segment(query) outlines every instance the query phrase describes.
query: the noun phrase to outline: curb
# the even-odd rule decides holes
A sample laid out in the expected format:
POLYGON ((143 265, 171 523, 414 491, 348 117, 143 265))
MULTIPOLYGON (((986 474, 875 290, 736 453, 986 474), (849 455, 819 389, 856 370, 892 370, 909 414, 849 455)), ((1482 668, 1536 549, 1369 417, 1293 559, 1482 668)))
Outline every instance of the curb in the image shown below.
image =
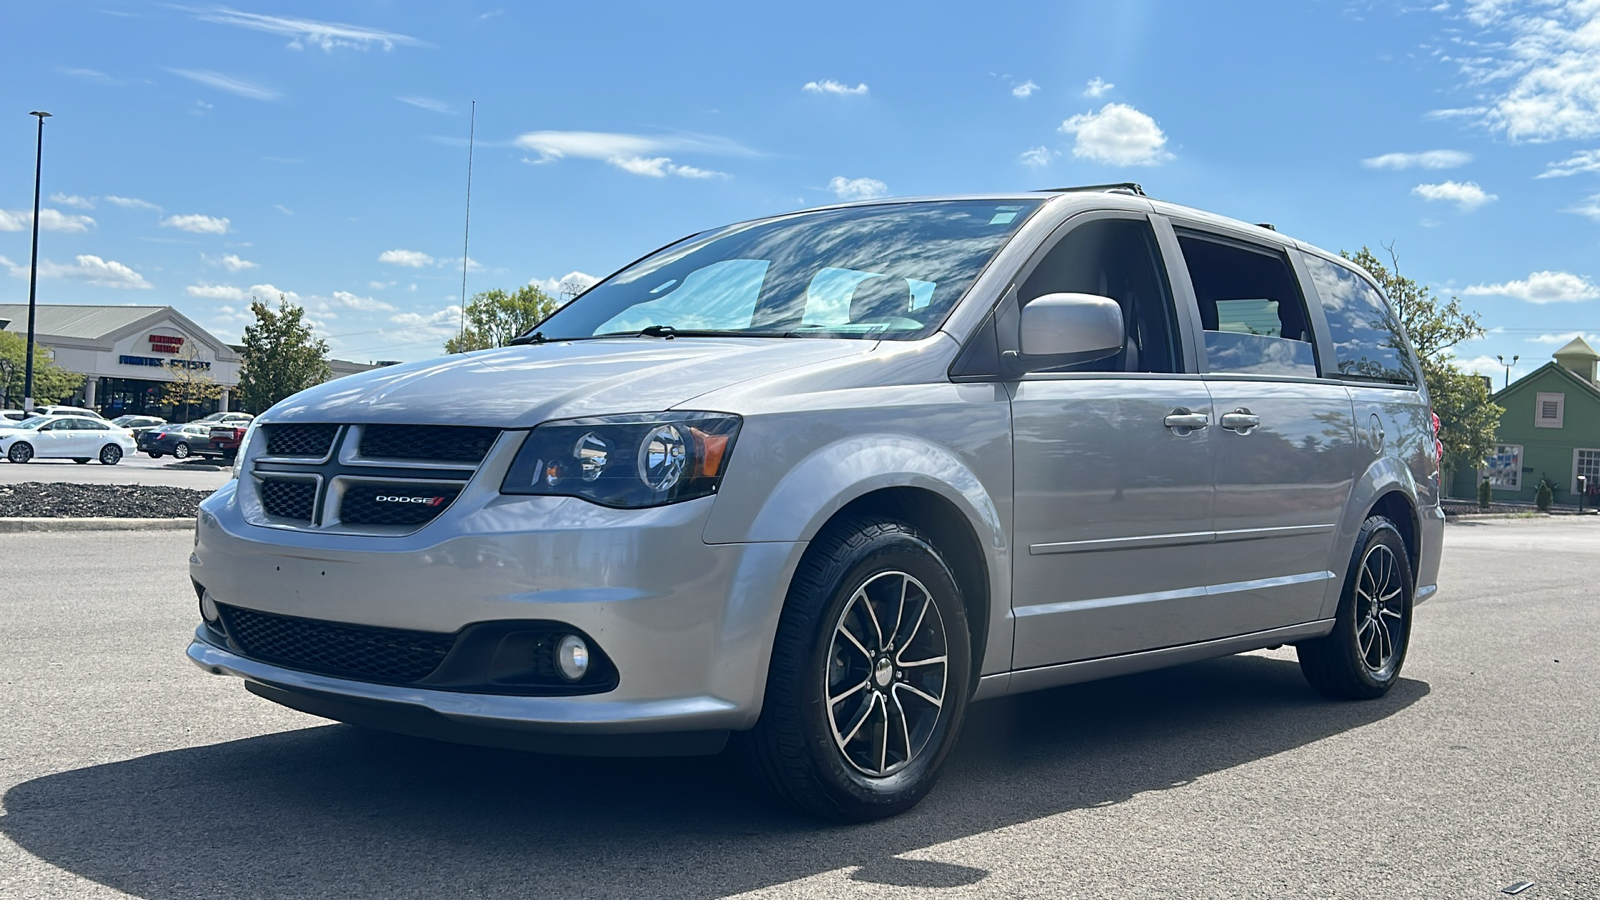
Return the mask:
POLYGON ((130 518, 96 517, 12 517, 0 519, 0 533, 40 532, 107 531, 156 531, 189 530, 194 527, 194 518, 130 518))

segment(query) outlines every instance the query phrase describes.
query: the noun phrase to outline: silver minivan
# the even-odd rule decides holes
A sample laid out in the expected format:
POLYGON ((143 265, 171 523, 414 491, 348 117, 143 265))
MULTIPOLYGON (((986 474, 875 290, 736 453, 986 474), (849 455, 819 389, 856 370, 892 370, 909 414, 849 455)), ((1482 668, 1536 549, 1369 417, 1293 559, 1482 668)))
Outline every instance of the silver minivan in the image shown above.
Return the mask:
POLYGON ((929 792, 972 701, 1292 643, 1311 686, 1332 698, 1378 698, 1400 677, 1415 604, 1435 592, 1442 537, 1437 430, 1412 347, 1381 292, 1359 267, 1271 230, 1147 198, 1135 184, 1057 191, 862 203, 776 216, 695 234, 644 257, 588 290, 509 346, 351 375, 292 396, 252 422, 229 485, 201 504, 191 568, 202 619, 187 655, 206 671, 241 677, 251 693, 318 716, 416 735, 560 753, 715 754, 737 733, 783 798, 823 817, 861 821, 905 811, 929 792))

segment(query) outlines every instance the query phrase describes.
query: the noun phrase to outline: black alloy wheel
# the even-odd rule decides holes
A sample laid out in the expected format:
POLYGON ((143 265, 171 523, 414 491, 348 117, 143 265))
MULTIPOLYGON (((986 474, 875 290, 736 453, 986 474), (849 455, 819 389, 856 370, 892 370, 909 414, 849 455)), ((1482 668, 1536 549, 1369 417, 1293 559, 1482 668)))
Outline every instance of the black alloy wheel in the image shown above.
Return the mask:
POLYGON ((8 453, 8 458, 10 462, 18 464, 24 464, 28 462, 33 458, 34 452, 32 447, 27 442, 19 442, 13 444, 8 453))
POLYGON ((1336 699, 1371 699, 1383 696, 1398 679, 1408 649, 1412 618, 1414 583, 1408 552, 1397 527, 1385 516, 1371 516, 1365 521, 1356 541, 1332 631, 1327 636, 1296 645, 1303 674, 1316 691, 1336 699))
POLYGON ((961 594, 946 559, 928 539, 906 523, 854 517, 831 526, 813 541, 792 582, 776 638, 762 715, 751 738, 757 761, 779 795, 798 809, 833 820, 861 822, 899 814, 927 795, 958 735, 971 689, 971 647, 961 594))
POLYGON ((105 465, 110 466, 116 465, 122 459, 123 453, 120 447, 114 444, 107 444, 101 450, 98 457, 100 462, 105 465))

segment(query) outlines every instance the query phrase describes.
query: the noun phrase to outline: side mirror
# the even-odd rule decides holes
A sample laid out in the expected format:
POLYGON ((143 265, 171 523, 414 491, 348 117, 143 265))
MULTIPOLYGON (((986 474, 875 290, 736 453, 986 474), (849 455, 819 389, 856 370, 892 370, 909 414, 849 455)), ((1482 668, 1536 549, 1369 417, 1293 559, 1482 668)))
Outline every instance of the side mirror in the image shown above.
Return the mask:
POLYGON ((1022 308, 1020 322, 1021 364, 1029 370, 1057 367, 1107 358, 1121 352, 1126 338, 1121 307, 1116 301, 1106 297, 1079 293, 1053 293, 1038 297, 1022 308))

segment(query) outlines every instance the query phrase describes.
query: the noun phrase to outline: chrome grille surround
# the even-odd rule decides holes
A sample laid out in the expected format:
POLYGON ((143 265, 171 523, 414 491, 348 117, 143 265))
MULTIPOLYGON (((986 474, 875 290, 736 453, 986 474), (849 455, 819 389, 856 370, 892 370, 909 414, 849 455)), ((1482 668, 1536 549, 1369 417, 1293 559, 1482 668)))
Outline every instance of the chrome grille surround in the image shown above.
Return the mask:
POLYGON ((412 534, 443 514, 465 490, 483 462, 506 433, 496 429, 473 426, 332 425, 291 423, 263 426, 268 436, 261 449, 246 460, 248 475, 240 488, 251 495, 244 504, 248 521, 265 527, 389 536, 412 534), (431 452, 415 443, 424 439, 442 444, 445 456, 473 455, 473 462, 422 458, 431 452), (376 448, 381 452, 410 452, 417 456, 387 457, 364 455, 363 450, 376 448), (320 456, 308 455, 319 448, 313 440, 328 433, 333 436, 320 456), (387 429, 376 442, 365 440, 368 429, 387 429), (308 514, 306 500, 307 489, 313 492, 308 514), (305 455, 292 455, 286 451, 302 451, 305 455))

